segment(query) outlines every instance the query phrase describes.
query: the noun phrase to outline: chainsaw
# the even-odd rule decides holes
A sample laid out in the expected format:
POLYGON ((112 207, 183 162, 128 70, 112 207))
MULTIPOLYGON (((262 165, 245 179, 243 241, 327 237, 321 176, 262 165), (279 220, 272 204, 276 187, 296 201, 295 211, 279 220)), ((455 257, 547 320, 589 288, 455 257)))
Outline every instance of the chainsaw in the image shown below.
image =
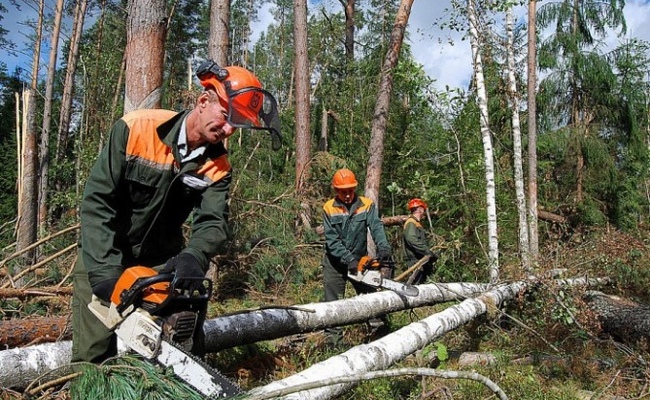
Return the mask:
POLYGON ((197 323, 200 313, 205 313, 212 290, 212 281, 206 278, 192 278, 174 279, 174 274, 159 274, 151 267, 136 266, 126 269, 118 280, 108 305, 93 294, 89 309, 131 349, 145 358, 156 361, 166 367, 170 367, 177 376, 204 396, 213 399, 229 398, 243 393, 239 387, 217 371, 211 368, 189 352, 192 347, 195 330, 204 328, 197 323), (179 289, 187 286, 188 280, 201 280, 197 290, 179 289))
POLYGON ((387 278, 382 274, 382 269, 389 269, 393 267, 390 264, 368 256, 363 256, 359 261, 356 273, 350 272, 348 274, 348 278, 366 285, 373 287, 387 289, 403 295, 413 297, 418 296, 419 292, 418 288, 412 285, 398 282, 387 278))

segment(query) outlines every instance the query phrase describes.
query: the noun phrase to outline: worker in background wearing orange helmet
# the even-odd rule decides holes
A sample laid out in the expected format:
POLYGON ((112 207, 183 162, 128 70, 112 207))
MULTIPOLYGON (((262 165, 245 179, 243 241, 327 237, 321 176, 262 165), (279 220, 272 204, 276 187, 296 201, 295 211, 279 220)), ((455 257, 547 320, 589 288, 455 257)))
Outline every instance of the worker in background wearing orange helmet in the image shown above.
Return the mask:
MULTIPOLYGON (((338 169, 333 176, 332 185, 336 192, 336 196, 325 203, 323 207, 323 220, 325 240, 325 252, 322 262, 323 269, 324 301, 334 301, 344 297, 347 278, 349 272, 356 273, 360 258, 367 254, 367 232, 369 231, 377 248, 377 258, 390 261, 391 255, 391 247, 387 239, 383 225, 374 202, 368 198, 356 195, 356 188, 358 184, 354 173, 348 169, 338 169)), ((357 294, 373 292, 377 289, 350 280, 357 294)), ((372 319, 368 322, 375 328, 383 326, 387 323, 379 319, 372 319)), ((340 331, 330 330, 336 340, 340 338, 340 331)))
MULTIPOLYGON (((172 273, 178 278, 204 278, 212 257, 222 250, 229 237, 228 216, 228 194, 231 181, 231 168, 223 141, 239 128, 262 129, 270 132, 277 148, 280 135, 275 98, 263 89, 257 77, 246 69, 234 66, 222 68, 209 60, 198 68, 197 75, 204 90, 198 96, 193 109, 180 112, 159 109, 137 110, 125 115, 112 125, 108 142, 100 154, 88 177, 80 207, 81 229, 78 258, 74 271, 72 361, 100 362, 116 354, 116 335, 102 324, 87 307, 93 295, 108 303, 118 279, 126 268, 138 265, 149 266, 162 266, 161 273, 172 273), (181 228, 190 213, 193 213, 190 239, 185 243, 181 228)), ((200 355, 203 351, 203 329, 196 329, 193 352, 200 355)), ((186 279, 187 289, 194 290, 201 280, 186 279)), ((199 312, 199 327, 206 316, 199 312)))
POLYGON ((420 221, 423 217, 427 208, 427 204, 422 200, 418 198, 414 198, 409 201, 407 206, 411 214, 404 223, 403 230, 403 241, 407 268, 412 266, 418 261, 427 255, 431 258, 418 271, 412 282, 414 284, 424 283, 433 271, 433 265, 437 259, 434 253, 431 251, 427 241, 426 233, 420 221))

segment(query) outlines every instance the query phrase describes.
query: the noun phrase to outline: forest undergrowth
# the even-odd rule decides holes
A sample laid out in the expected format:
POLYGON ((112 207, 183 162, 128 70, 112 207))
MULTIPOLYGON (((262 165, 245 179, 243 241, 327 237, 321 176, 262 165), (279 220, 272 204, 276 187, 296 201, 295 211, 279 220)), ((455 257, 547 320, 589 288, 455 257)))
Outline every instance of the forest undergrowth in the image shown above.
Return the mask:
MULTIPOLYGON (((510 399, 633 399, 650 398, 649 358, 647 343, 621 343, 603 333, 598 319, 582 299, 586 287, 560 287, 551 279, 542 279, 519 298, 463 327, 447 334, 394 366, 398 368, 434 368, 440 370, 461 370, 478 372, 495 382, 510 399), (475 353, 482 354, 481 362, 466 366, 462 365, 462 357, 475 353)), ((208 317, 269 305, 296 305, 319 301, 322 293, 320 270, 321 247, 317 242, 288 248, 259 241, 240 254, 238 261, 222 262, 215 280, 215 290, 208 317)), ((342 342, 331 343, 321 331, 227 349, 207 357, 207 361, 246 390, 295 374, 314 364, 444 309, 449 303, 392 313, 389 326, 385 331, 374 330, 365 324, 345 326, 342 342)), ((588 276, 611 279, 608 285, 595 289, 643 304, 650 304, 647 288, 650 280, 648 238, 604 229, 575 233, 542 247, 539 271, 562 270, 562 277, 588 276)), ((377 379, 362 383, 338 399, 389 399, 492 399, 495 395, 480 383, 467 380, 416 376, 377 379)), ((25 300, 1 299, 3 320, 69 314, 69 296, 42 296, 25 300)), ((33 398, 68 399, 89 383, 77 375, 32 395, 4 388, 1 393, 3 399, 33 398)), ((69 269, 74 257, 70 256, 56 268, 51 265, 35 271, 32 277, 34 286, 70 285, 69 269)), ((462 256, 451 257, 442 253, 436 273, 430 278, 430 282, 448 281, 454 268, 461 268, 462 256)), ((523 274, 514 263, 503 261, 502 276, 505 282, 522 279, 523 274)), ((152 376, 162 372, 148 366, 146 362, 129 360, 140 373, 134 382, 142 382, 140 375, 152 376)), ((127 386, 121 398, 143 398, 141 393, 120 379, 118 384, 127 386), (140 393, 131 397, 127 393, 140 393)), ((146 398, 164 398, 174 391, 157 392, 151 383, 146 398)), ((98 380, 93 385, 107 384, 105 371, 99 374, 86 373, 98 380)), ((126 369, 113 368, 111 374, 126 375, 126 369)), ((198 398, 188 390, 178 398, 198 398)), ((166 386, 181 384, 164 380, 166 386)), ((7 286, 6 270, 3 279, 7 286)))

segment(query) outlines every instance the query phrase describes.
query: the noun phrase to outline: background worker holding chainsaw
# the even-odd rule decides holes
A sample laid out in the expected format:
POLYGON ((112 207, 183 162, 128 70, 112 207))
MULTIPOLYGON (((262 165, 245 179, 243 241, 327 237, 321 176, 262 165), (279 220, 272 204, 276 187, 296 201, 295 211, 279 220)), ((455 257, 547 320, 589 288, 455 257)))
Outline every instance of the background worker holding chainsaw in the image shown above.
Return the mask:
POLYGON ((420 221, 421 221, 427 209, 427 204, 422 200, 418 198, 414 198, 409 201, 407 206, 411 214, 404 223, 403 230, 403 240, 406 264, 407 268, 412 266, 427 255, 430 258, 419 268, 413 272, 414 276, 411 280, 413 284, 417 284, 424 283, 433 271, 433 265, 436 261, 437 257, 431 250, 427 240, 426 233, 420 221))
MULTIPOLYGON (((233 66, 223 68, 208 60, 198 68, 197 75, 204 90, 198 96, 193 109, 180 112, 156 109, 132 111, 113 124, 108 142, 100 154, 87 180, 80 208, 81 232, 78 257, 74 272, 73 317, 73 361, 100 362, 116 354, 116 338, 113 332, 104 326, 87 307, 93 294, 108 303, 116 283, 125 269, 137 265, 161 267, 159 273, 173 273, 176 279, 185 280, 187 286, 180 289, 195 290, 204 277, 212 257, 220 251, 229 237, 228 218, 228 193, 231 180, 231 170, 223 140, 232 135, 237 128, 262 129, 269 131, 275 144, 281 144, 278 117, 275 98, 263 89, 256 76, 244 68, 233 66), (191 212, 191 237, 185 244, 181 227, 191 212)), ((203 350, 203 314, 199 316, 192 351, 200 355, 203 350)))
MULTIPOLYGON (((358 184, 354 173, 348 169, 338 169, 333 176, 332 185, 336 192, 336 196, 325 203, 323 207, 323 220, 325 240, 325 253, 322 261, 323 271, 324 301, 332 301, 344 298, 346 283, 349 279, 358 294, 374 292, 378 289, 348 278, 350 274, 357 274, 360 259, 367 254, 367 234, 369 230, 377 249, 377 258, 392 268, 391 253, 391 247, 388 241, 375 204, 371 199, 356 195, 355 191, 358 184)), ((392 275, 392 270, 387 270, 382 273, 387 279, 392 275)), ((369 320, 372 325, 382 325, 381 320, 369 320)))

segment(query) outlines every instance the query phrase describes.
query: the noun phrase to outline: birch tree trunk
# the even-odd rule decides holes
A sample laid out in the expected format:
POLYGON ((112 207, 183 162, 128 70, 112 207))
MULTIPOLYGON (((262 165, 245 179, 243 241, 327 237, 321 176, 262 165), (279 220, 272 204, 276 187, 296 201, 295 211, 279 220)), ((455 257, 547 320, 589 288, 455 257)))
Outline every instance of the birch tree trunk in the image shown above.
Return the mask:
POLYGON ((42 231, 46 227, 48 208, 48 196, 49 162, 50 157, 49 146, 49 139, 50 131, 54 83, 58 50, 58 46, 64 0, 57 0, 56 8, 54 16, 54 23, 51 37, 47 79, 45 86, 45 92, 43 118, 42 128, 40 140, 39 163, 39 181, 38 204, 38 225, 42 231))
POLYGON ((208 54, 210 58, 217 62, 220 66, 225 66, 229 64, 229 59, 228 55, 230 39, 229 38, 230 12, 230 0, 212 0, 210 3, 210 29, 208 41, 208 54))
POLYGON ((129 0, 127 7, 127 39, 125 52, 126 56, 125 89, 125 95, 124 110, 125 114, 136 109, 151 108, 160 108, 163 76, 164 49, 166 29, 165 0, 129 0))
POLYGON ((487 219, 488 229, 488 267, 490 282, 493 283, 497 282, 499 277, 499 257, 497 228, 496 207, 495 182, 494 177, 494 160, 489 123, 487 94, 485 86, 480 49, 480 41, 478 29, 478 22, 476 11, 475 0, 468 0, 469 34, 474 67, 478 102, 481 134, 483 143, 485 168, 486 190, 487 219))
POLYGON ((532 264, 537 264, 539 251, 538 238, 537 199, 537 156, 536 145, 537 141, 536 126, 536 87, 537 83, 536 64, 536 0, 530 0, 528 6, 528 40, 527 47, 528 51, 527 70, 527 96, 528 118, 528 210, 529 244, 532 264))
POLYGON ((513 31, 514 27, 512 12, 512 6, 508 6, 506 10, 507 50, 507 61, 509 92, 512 114, 513 145, 514 175, 517 207, 519 219, 519 250, 524 271, 528 273, 532 273, 530 260, 529 237, 527 215, 526 201, 524 189, 524 184, 521 135, 519 108, 520 97, 516 85, 513 31))
MULTIPOLYGON (((498 307, 505 301, 513 298, 527 286, 524 282, 517 282, 512 284, 498 287, 476 298, 469 299, 407 326, 370 343, 357 346, 339 355, 311 366, 304 371, 286 378, 252 390, 246 394, 253 396, 259 396, 272 391, 310 382, 321 382, 333 378, 356 375, 371 371, 383 370, 400 361, 447 333, 486 313, 491 307, 498 307)), ((305 400, 328 399, 347 393, 354 384, 340 384, 296 393, 282 397, 282 399, 294 399, 305 400)))

